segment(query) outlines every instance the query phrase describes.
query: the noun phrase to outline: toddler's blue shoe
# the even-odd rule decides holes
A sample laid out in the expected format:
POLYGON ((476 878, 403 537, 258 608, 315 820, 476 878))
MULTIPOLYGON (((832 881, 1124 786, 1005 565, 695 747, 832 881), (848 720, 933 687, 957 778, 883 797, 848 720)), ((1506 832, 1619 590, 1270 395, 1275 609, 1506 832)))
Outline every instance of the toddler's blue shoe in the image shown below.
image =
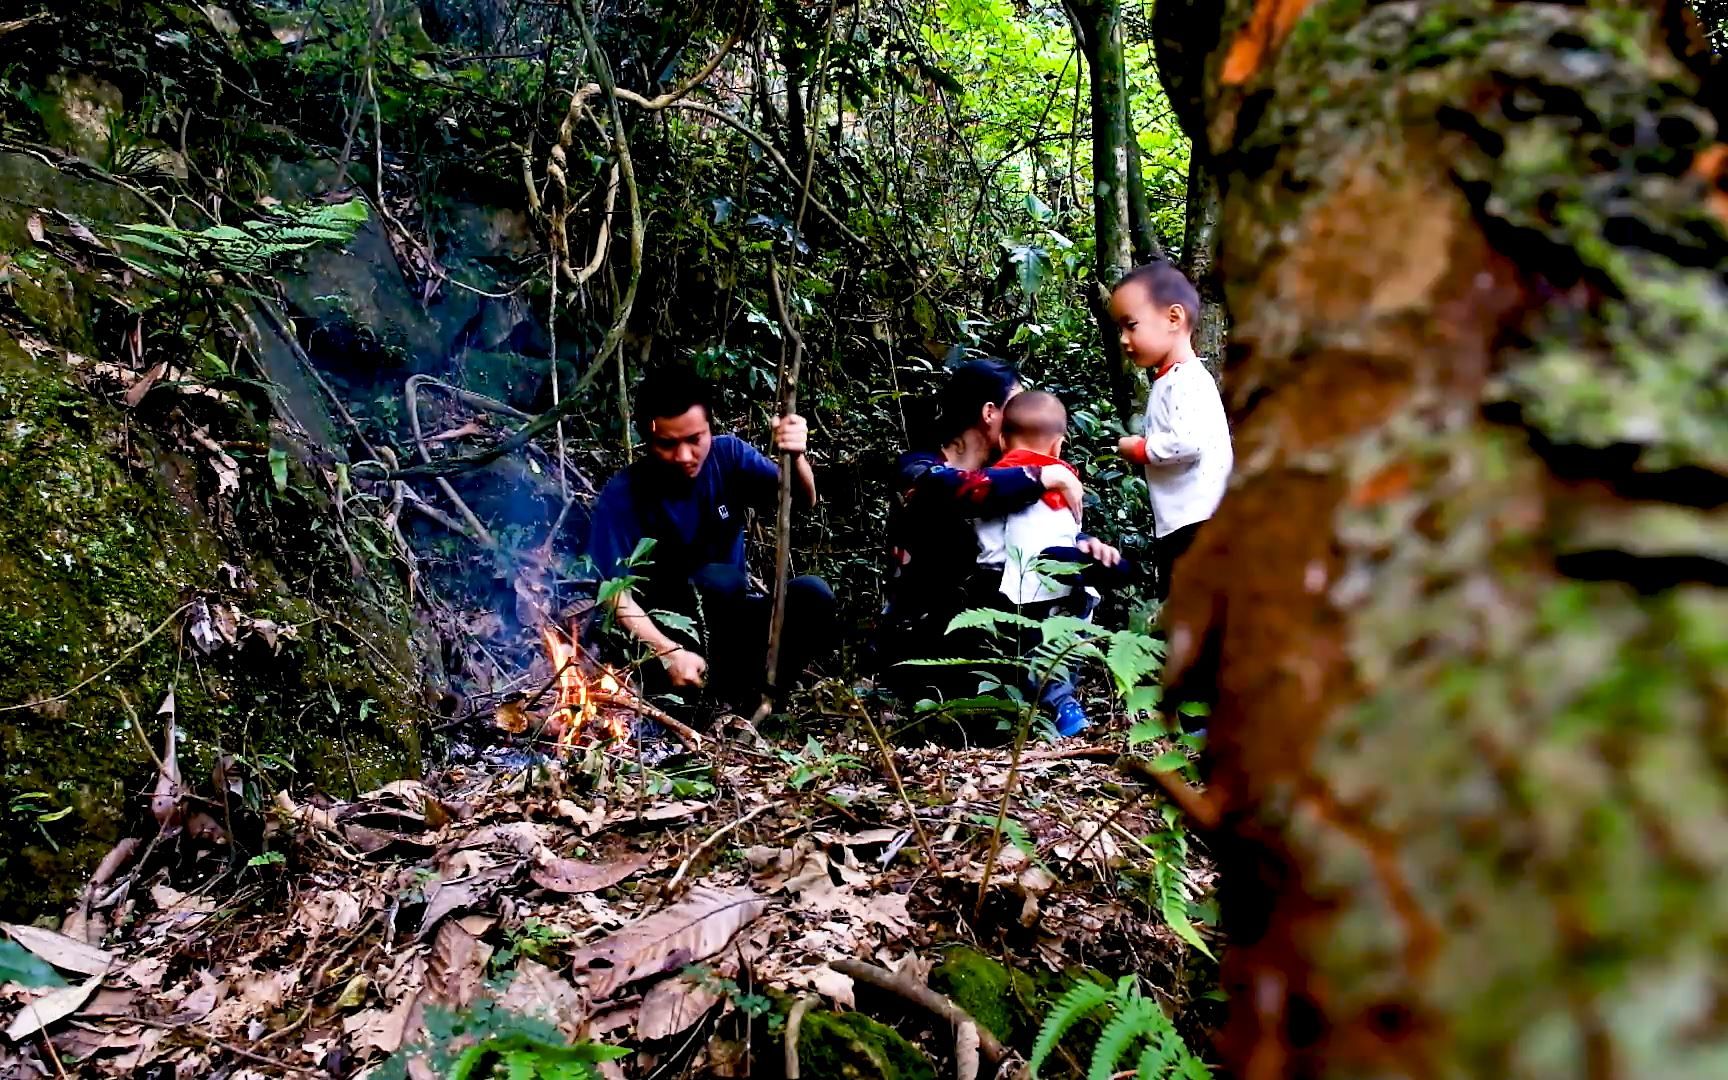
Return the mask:
POLYGON ((1069 698, 1060 703, 1057 710, 1055 726, 1058 734, 1064 737, 1071 737, 1077 735, 1091 726, 1085 711, 1077 699, 1069 698))

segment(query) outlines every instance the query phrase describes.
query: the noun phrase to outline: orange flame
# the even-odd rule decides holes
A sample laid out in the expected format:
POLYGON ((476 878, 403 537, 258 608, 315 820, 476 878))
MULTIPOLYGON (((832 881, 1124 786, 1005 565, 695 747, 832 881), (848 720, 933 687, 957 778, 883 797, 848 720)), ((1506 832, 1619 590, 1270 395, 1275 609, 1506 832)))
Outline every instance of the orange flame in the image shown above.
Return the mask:
POLYGON ((591 696, 588 680, 582 673, 574 630, 568 635, 551 624, 541 626, 540 635, 556 679, 557 696, 551 718, 561 723, 558 741, 561 748, 569 749, 589 723, 599 718, 606 736, 621 741, 627 737, 630 725, 618 709, 601 712, 599 707, 606 698, 625 694, 622 683, 612 671, 603 668, 594 684, 603 700, 597 701, 591 696))

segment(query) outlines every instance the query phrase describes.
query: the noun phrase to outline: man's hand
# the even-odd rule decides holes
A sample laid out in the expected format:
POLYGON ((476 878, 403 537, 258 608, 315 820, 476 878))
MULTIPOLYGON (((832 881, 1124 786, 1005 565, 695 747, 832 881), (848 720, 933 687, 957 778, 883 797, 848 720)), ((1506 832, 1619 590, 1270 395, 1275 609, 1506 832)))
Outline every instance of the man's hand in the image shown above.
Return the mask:
POLYGON ((666 669, 674 686, 700 686, 704 683, 707 669, 707 662, 701 655, 689 649, 677 648, 661 654, 659 658, 666 669))
POLYGON ((1076 546, 1079 550, 1095 559, 1105 567, 1116 567, 1122 560, 1122 555, 1119 549, 1095 538, 1083 538, 1077 541, 1076 546))
POLYGON ((808 425, 804 418, 796 414, 788 414, 775 419, 773 423, 774 443, 777 450, 783 453, 795 455, 802 455, 806 453, 808 440, 808 425))

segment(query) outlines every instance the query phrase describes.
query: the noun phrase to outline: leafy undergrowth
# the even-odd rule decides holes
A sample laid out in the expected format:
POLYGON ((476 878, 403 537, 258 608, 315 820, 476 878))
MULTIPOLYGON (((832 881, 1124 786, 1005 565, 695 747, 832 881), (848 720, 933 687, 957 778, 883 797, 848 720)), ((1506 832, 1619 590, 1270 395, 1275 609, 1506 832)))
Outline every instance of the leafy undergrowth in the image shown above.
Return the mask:
MULTIPOLYGON (((1046 1015, 1074 986, 1136 972, 1148 998, 1135 1009, 1168 1010, 1193 1047, 1213 963, 1166 922, 1175 904, 1201 917, 1212 871, 1200 858, 1176 855, 1164 806, 1121 778, 1110 745, 1032 749, 1024 755, 1002 848, 980 900, 994 813, 1011 764, 1007 750, 898 749, 893 756, 904 798, 870 742, 833 730, 797 755, 722 744, 642 770, 627 756, 592 747, 561 763, 535 757, 523 770, 453 768, 322 806, 279 795, 269 815, 269 851, 238 865, 219 844, 165 837, 104 868, 62 930, 10 927, 19 944, 66 975, 65 986, 11 990, 11 1040, 0 1044, 0 1073, 54 1076, 56 1065, 81 1075, 452 1075, 503 1066, 519 1076, 781 1076, 793 1002, 808 995, 817 1009, 800 1020, 802 1060, 846 1059, 849 1075, 949 1075, 973 1053, 945 1019, 830 967, 841 958, 872 962, 967 1006, 1012 1051, 1005 1069, 1020 1068, 1046 1015)), ((1077 1028, 1043 1054, 1039 1076, 1079 1075, 1093 1050, 1077 1028)))

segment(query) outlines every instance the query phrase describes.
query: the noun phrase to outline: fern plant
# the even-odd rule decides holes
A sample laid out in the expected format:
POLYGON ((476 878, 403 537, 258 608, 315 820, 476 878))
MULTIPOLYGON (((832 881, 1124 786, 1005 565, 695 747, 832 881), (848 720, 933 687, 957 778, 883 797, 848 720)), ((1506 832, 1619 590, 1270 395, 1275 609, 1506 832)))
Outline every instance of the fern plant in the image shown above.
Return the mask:
MULTIPOLYGON (((345 244, 352 240, 369 215, 365 202, 357 199, 341 203, 274 208, 263 216, 232 225, 222 223, 195 231, 148 223, 119 225, 114 237, 150 253, 175 261, 184 273, 197 266, 237 273, 263 272, 277 266, 290 257, 327 244, 345 244)), ((144 266, 149 272, 161 272, 162 267, 144 266)))
POLYGON ((1037 1080, 1041 1068, 1066 1033, 1084 1018, 1101 1012, 1105 1016, 1103 1027, 1087 1068, 1086 1080, 1111 1080, 1123 1061, 1134 1060, 1134 1080, 1209 1080, 1210 1070, 1188 1048, 1160 1004, 1142 994, 1135 976, 1125 976, 1112 987, 1082 979, 1060 998, 1040 1028, 1030 1062, 1031 1077, 1037 1080))

